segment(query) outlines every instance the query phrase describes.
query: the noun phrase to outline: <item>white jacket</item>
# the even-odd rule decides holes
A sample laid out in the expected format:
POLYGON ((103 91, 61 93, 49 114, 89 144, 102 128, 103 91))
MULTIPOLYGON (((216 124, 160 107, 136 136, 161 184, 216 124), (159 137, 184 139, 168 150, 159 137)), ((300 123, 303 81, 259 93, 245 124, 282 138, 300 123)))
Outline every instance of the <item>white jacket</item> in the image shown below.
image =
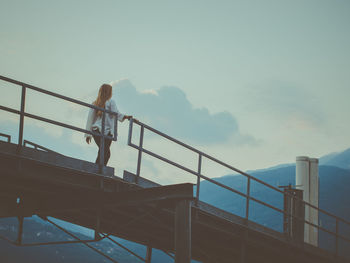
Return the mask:
MULTIPOLYGON (((87 120, 86 126, 86 130, 92 131, 94 129, 98 129, 101 133, 102 129, 102 114, 101 116, 97 116, 96 112, 98 111, 94 110, 96 109, 90 108, 87 120)), ((115 117, 117 116, 107 113, 106 112, 105 119, 105 135, 108 135, 110 132, 114 137, 114 129, 115 117)), ((105 109, 114 112, 118 113, 118 120, 122 122, 124 119, 125 115, 119 112, 117 108, 116 104, 113 99, 111 99, 105 102, 105 109)), ((93 137, 89 134, 85 134, 85 137, 93 137)))

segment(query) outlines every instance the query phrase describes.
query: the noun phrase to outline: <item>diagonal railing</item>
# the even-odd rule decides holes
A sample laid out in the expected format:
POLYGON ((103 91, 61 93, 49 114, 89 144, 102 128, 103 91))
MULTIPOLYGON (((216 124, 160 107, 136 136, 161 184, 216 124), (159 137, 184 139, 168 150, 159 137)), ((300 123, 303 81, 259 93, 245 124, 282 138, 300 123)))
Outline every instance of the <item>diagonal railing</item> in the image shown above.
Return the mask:
POLYGON ((249 221, 249 211, 250 201, 253 201, 276 211, 281 214, 297 220, 317 229, 318 233, 321 230, 335 237, 335 254, 339 256, 339 240, 342 239, 350 244, 350 239, 344 236, 339 233, 339 222, 343 223, 350 227, 350 222, 344 219, 334 215, 299 198, 287 192, 281 190, 240 170, 205 153, 168 135, 157 130, 150 126, 135 119, 132 119, 129 123, 128 145, 138 150, 138 156, 136 172, 136 183, 138 182, 140 175, 142 158, 142 154, 144 153, 189 173, 197 177, 195 206, 197 206, 200 199, 200 185, 202 181, 206 181, 243 197, 246 198, 245 219, 249 221), (289 196, 293 200, 318 211, 318 212, 328 216, 335 220, 335 231, 331 231, 323 227, 318 223, 316 224, 305 219, 290 213, 272 205, 251 196, 251 183, 252 181, 256 182, 269 188, 278 193, 289 196), (191 151, 198 155, 198 166, 197 170, 186 167, 174 161, 164 157, 144 147, 144 139, 145 129, 178 145, 191 151), (247 184, 246 193, 245 193, 221 183, 202 174, 202 161, 204 157, 247 178, 247 184), (132 142, 134 124, 140 125, 139 141, 138 145, 132 142))
MULTIPOLYGON (((250 202, 253 201, 278 212, 283 215, 293 218, 327 233, 335 237, 335 254, 339 256, 339 241, 343 240, 350 243, 350 239, 344 236, 339 233, 339 223, 343 223, 350 227, 350 223, 344 219, 334 215, 326 211, 308 203, 303 200, 283 191, 236 168, 205 153, 168 135, 157 130, 150 126, 132 118, 129 123, 128 145, 138 150, 138 155, 136 171, 136 182, 140 178, 141 170, 142 154, 145 153, 191 174, 197 177, 195 205, 198 205, 200 198, 200 186, 202 181, 206 181, 243 197, 246 199, 245 204, 246 208, 245 213, 245 219, 249 221, 249 212, 250 202), (300 202, 304 205, 316 210, 320 213, 327 215, 335 220, 335 231, 331 231, 323 227, 319 223, 315 224, 297 216, 256 198, 251 195, 251 183, 252 181, 265 186, 280 194, 287 195, 294 200, 300 202), (145 129, 180 146, 193 152, 198 155, 198 166, 197 170, 191 169, 147 149, 143 145, 145 129), (240 191, 203 175, 202 170, 202 158, 206 158, 222 166, 240 174, 247 178, 247 183, 246 194, 240 191), (138 146, 132 142, 133 125, 135 124, 140 126, 140 134, 138 146)), ((20 115, 18 143, 18 151, 20 152, 23 142, 23 137, 24 117, 35 119, 41 121, 73 130, 80 132, 116 140, 117 132, 117 113, 68 97, 52 92, 21 82, 2 76, 0 76, 0 80, 20 86, 22 88, 21 99, 21 108, 18 110, 0 105, 0 110, 2 110, 20 115), (102 132, 101 134, 78 127, 32 114, 25 112, 26 92, 27 89, 32 90, 86 107, 102 111, 102 132), (115 116, 115 130, 113 138, 104 134, 105 126, 105 114, 111 114, 115 116)), ((103 153, 104 151, 104 139, 102 139, 100 146, 100 160, 99 165, 100 169, 100 173, 103 173, 104 159, 103 153)))

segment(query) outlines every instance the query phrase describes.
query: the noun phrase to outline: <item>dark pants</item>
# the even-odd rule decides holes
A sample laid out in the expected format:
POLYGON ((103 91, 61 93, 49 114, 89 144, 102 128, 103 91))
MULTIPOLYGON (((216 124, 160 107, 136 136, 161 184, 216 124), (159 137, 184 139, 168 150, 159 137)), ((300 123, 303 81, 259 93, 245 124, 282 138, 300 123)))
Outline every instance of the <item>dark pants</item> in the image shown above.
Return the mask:
MULTIPOLYGON (((105 138, 104 141, 104 165, 107 165, 107 163, 110 157, 110 146, 113 140, 105 138)), ((100 160, 100 147, 101 137, 94 135, 93 134, 93 138, 95 142, 99 148, 99 149, 96 161, 94 162, 98 164, 100 160)), ((100 134, 102 134, 97 130, 96 130, 94 131, 100 134)), ((113 135, 109 134, 107 135, 111 136, 113 135)))

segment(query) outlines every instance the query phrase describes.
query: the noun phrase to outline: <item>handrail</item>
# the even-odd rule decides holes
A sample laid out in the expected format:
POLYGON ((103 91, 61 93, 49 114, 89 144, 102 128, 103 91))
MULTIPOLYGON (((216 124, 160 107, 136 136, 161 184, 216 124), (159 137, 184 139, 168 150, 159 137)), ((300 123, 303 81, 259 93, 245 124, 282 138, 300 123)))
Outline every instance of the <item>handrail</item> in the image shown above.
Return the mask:
POLYGON ((55 97, 68 101, 97 110, 117 116, 117 113, 112 111, 107 110, 103 108, 75 99, 69 97, 53 92, 43 89, 37 87, 26 83, 22 82, 9 78, 5 77, 0 75, 0 79, 4 81, 12 83, 23 87, 23 86, 32 90, 49 95, 55 97))
POLYGON ((56 152, 45 147, 30 141, 26 140, 23 141, 23 146, 30 145, 31 145, 35 148, 33 149, 40 149, 47 152, 54 153, 60 155, 61 155, 60 153, 56 152))
MULTIPOLYGON (((323 213, 329 216, 337 219, 350 226, 350 222, 349 222, 344 219, 334 215, 305 201, 304 200, 294 196, 289 193, 286 193, 275 187, 265 182, 242 171, 215 158, 178 140, 167 135, 143 123, 138 120, 133 119, 130 123, 131 128, 134 122, 145 128, 167 139, 185 147, 190 150, 192 150, 200 155, 209 159, 221 165, 257 182, 274 190, 282 194, 286 194, 298 201, 302 202, 302 203, 323 213)), ((181 165, 174 162, 149 151, 138 146, 132 143, 131 140, 128 140, 128 145, 143 151, 148 154, 154 157, 162 160, 177 167, 195 175, 198 174, 194 171, 185 167, 180 167, 181 165)), ((206 176, 200 175, 202 178, 206 176)))
POLYGON ((11 140, 11 136, 7 134, 1 133, 0 132, 0 136, 3 137, 7 138, 7 142, 10 142, 11 140))
POLYGON ((236 168, 217 159, 193 147, 170 136, 136 119, 132 119, 129 123, 128 145, 138 150, 139 151, 138 158, 136 178, 136 183, 140 174, 140 169, 142 157, 142 153, 145 153, 162 161, 170 164, 193 175, 197 176, 197 187, 196 200, 195 204, 197 205, 199 200, 200 178, 246 198, 246 219, 249 220, 249 201, 253 201, 261 204, 283 214, 301 221, 310 226, 318 229, 335 236, 337 241, 336 244, 336 254, 338 254, 338 237, 350 243, 350 239, 338 233, 338 226, 335 232, 329 230, 321 226, 317 222, 317 225, 297 216, 293 215, 274 206, 250 196, 250 180, 255 181, 277 192, 290 197, 304 205, 317 210, 318 211, 335 219, 337 227, 339 222, 342 222, 350 226, 350 223, 344 219, 332 214, 309 203, 287 192, 282 191, 275 187, 236 168), (144 148, 143 143, 144 129, 146 129, 197 154, 198 154, 198 171, 191 169, 144 148), (204 157, 217 163, 244 176, 248 179, 247 188, 247 194, 241 192, 214 180, 201 174, 201 164, 203 156, 204 157), (139 145, 132 143, 133 125, 134 123, 138 124, 141 128, 139 145))

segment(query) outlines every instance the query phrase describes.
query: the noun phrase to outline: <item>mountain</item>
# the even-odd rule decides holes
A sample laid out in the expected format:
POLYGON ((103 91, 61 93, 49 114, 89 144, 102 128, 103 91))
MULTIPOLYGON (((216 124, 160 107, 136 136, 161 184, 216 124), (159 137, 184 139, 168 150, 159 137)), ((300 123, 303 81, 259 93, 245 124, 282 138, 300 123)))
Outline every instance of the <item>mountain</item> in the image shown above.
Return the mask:
MULTIPOLYGON (((350 193, 348 189, 350 184, 350 170, 332 166, 319 166, 319 177, 320 181, 319 204, 320 208, 346 220, 350 221, 350 193)), ((245 217, 245 211, 246 199, 228 190, 222 189, 215 185, 206 181, 201 182, 200 195, 201 200, 227 211, 245 217)), ((251 201, 249 212, 249 219, 253 221, 281 232, 283 231, 283 218, 282 214, 270 208, 251 201)), ((254 172, 250 175, 276 187, 290 184, 295 185, 295 165, 263 171, 254 172)), ((251 196, 283 210, 283 194, 280 193, 252 180, 251 182, 251 196)), ((247 184, 247 180, 244 176, 232 175, 214 179, 241 192, 246 193, 247 184)), ((335 245, 334 238, 324 232, 320 232, 320 246, 326 249, 333 250, 335 245)), ((320 213, 319 218, 321 225, 327 229, 335 231, 335 220, 324 214, 320 213)), ((339 230, 346 236, 350 234, 350 227, 343 224, 339 230)), ((349 251, 350 244, 346 247, 349 251)))
MULTIPOLYGON (((319 158, 319 165, 324 165, 333 166, 345 169, 350 169, 350 148, 347 149, 341 152, 336 152, 325 155, 319 158)), ((268 171, 280 168, 292 166, 295 166, 295 163, 286 163, 284 164, 279 164, 271 167, 255 170, 250 170, 246 171, 248 174, 258 172, 268 171)))
POLYGON ((350 169, 350 148, 340 153, 336 153, 328 155, 327 155, 320 159, 320 163, 324 165, 334 166, 346 169, 350 169))

